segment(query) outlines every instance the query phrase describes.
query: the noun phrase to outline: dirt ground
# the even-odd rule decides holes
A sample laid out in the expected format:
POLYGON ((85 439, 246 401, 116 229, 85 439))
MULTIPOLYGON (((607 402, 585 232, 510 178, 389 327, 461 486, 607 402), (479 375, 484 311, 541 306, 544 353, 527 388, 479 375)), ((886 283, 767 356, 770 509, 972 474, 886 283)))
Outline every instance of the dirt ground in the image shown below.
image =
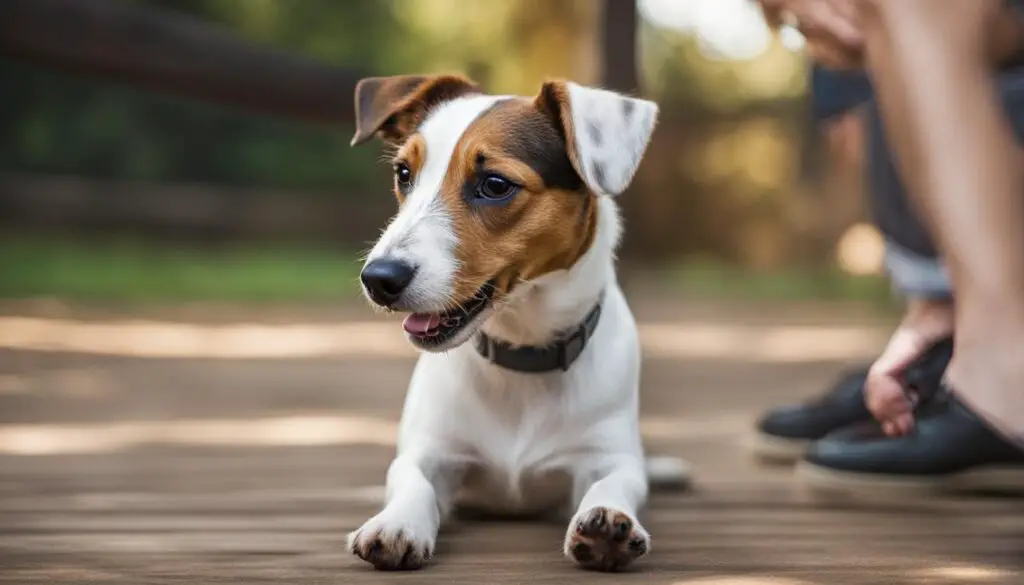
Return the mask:
POLYGON ((71 309, 51 304, 0 305, 0 582, 16 584, 394 583, 497 584, 625 583, 731 585, 892 585, 906 583, 1024 583, 1024 508, 1019 500, 970 498, 898 502, 823 503, 808 497, 785 468, 758 467, 743 447, 752 420, 762 408, 814 394, 848 366, 869 358, 883 344, 887 322, 849 308, 685 305, 653 298, 634 302, 644 336, 643 427, 649 451, 686 457, 695 466, 696 484, 691 492, 655 494, 642 519, 654 538, 652 553, 627 574, 610 576, 579 571, 560 555, 561 523, 459 521, 442 534, 435 564, 419 574, 376 573, 343 551, 344 535, 376 511, 412 357, 402 344, 398 327, 360 307, 250 310, 190 307, 128 314, 112 309, 71 309), (226 333, 217 327, 254 321, 263 327, 226 333))

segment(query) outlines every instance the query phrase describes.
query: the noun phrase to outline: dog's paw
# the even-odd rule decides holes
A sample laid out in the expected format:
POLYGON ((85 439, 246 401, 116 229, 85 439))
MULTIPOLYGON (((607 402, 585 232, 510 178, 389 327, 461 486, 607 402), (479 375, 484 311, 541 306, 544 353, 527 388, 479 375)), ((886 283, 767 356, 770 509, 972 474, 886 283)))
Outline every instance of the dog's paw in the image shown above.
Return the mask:
POLYGON ((436 534, 426 534, 423 529, 417 529, 412 522, 396 522, 385 517, 382 513, 366 522, 362 527, 348 535, 347 544, 349 551, 359 558, 371 564, 378 570, 413 570, 423 568, 433 555, 436 534))
POLYGON ((604 571, 614 571, 627 566, 647 553, 650 547, 650 537, 640 524, 628 514, 613 509, 602 507, 594 507, 576 516, 570 524, 565 543, 565 554, 583 568, 604 571))

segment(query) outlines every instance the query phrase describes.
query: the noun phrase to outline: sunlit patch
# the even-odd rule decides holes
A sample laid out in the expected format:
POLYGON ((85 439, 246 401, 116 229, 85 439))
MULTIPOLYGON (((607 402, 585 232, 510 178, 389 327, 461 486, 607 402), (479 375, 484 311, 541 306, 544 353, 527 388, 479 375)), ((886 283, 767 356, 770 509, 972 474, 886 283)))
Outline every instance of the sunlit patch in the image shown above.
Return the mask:
POLYGON ((31 382, 26 376, 6 375, 0 375, 0 395, 16 395, 27 394, 32 390, 31 382))
POLYGON ((826 585, 822 582, 802 580, 798 579, 784 578, 761 576, 720 576, 716 577, 699 578, 673 582, 673 585, 826 585))
MULTIPOLYGON (((372 445, 393 448, 396 444, 398 426, 394 421, 366 416, 272 416, 253 419, 198 419, 130 421, 82 424, 43 423, 0 425, 0 454, 24 456, 42 456, 64 454, 108 453, 155 445, 194 447, 295 447, 372 445)), ((730 437, 740 434, 749 422, 745 414, 729 414, 700 420, 675 417, 641 417, 641 431, 645 439, 670 439, 730 437)))
POLYGON ((380 322, 349 322, 338 324, 318 324, 270 325, 247 323, 214 326, 186 323, 135 320, 104 322, 18 317, 0 317, 0 347, 43 352, 65 352, 152 358, 233 359, 277 359, 343 356, 369 356, 406 357, 415 355, 400 333, 380 322))
POLYGON ((1014 576, 1014 573, 1002 569, 972 565, 956 566, 935 567, 911 572, 912 576, 918 577, 930 582, 940 579, 950 582, 971 583, 981 583, 1004 580, 1014 576))
MULTIPOLYGON (((301 324, 285 325, 239 324, 218 326, 150 321, 92 322, 37 318, 0 317, 0 348, 45 352, 63 352, 148 358, 227 359, 280 359, 346 357, 410 358, 416 355, 400 329, 383 322, 349 322, 333 324, 301 324)), ((730 325, 695 322, 678 323, 658 322, 639 324, 643 352, 649 357, 677 359, 722 359, 769 363, 796 363, 829 360, 869 359, 882 348, 887 340, 886 330, 870 327, 780 326, 730 325)))
POLYGON ((789 50, 795 52, 800 52, 804 50, 806 46, 806 39, 802 33, 796 28, 790 25, 782 26, 779 32, 780 43, 789 50))
POLYGON ((745 412, 708 416, 704 415, 698 418, 645 416, 640 419, 641 433, 644 439, 654 440, 723 439, 735 438, 744 434, 748 430, 750 423, 750 414, 745 412))
POLYGON ((16 455, 39 455, 113 452, 146 445, 218 446, 311 446, 368 444, 394 447, 398 426, 392 421, 369 417, 347 416, 291 416, 241 420, 193 420, 137 421, 77 425, 55 424, 0 425, 0 453, 16 455))
POLYGON ((693 34, 697 37, 701 51, 708 58, 737 60, 752 59, 763 53, 771 44, 771 34, 757 5, 747 0, 720 0, 702 2, 671 0, 641 0, 639 7, 644 17, 656 25, 680 32, 693 34))
POLYGON ((736 359, 742 357, 745 361, 773 363, 796 363, 827 360, 868 359, 875 355, 885 344, 887 337, 884 331, 862 327, 838 327, 786 326, 768 327, 715 325, 710 323, 681 325, 663 324, 640 325, 641 338, 645 356, 667 358, 712 359, 736 359))
POLYGON ((884 266, 885 246, 883 238, 877 229, 868 224, 861 223, 850 227, 839 240, 836 253, 838 263, 842 270, 852 275, 865 276, 881 274, 884 266))

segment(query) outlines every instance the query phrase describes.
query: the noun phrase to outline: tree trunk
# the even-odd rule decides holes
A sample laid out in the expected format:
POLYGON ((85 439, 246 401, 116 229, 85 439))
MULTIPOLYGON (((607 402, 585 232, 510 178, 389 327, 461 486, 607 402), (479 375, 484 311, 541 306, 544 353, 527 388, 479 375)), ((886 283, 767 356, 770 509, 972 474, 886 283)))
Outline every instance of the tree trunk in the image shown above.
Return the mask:
POLYGON ((605 88, 631 94, 637 93, 640 89, 637 56, 637 37, 638 15, 635 0, 605 0, 601 24, 602 28, 602 56, 601 83, 605 88))

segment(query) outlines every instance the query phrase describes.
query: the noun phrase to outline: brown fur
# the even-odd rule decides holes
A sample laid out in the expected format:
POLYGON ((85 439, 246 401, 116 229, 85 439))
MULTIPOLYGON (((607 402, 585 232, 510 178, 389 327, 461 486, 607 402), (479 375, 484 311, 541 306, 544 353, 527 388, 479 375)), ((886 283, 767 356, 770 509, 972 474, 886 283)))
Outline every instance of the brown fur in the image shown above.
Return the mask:
POLYGON ((561 130, 567 156, 573 167, 581 177, 584 173, 582 160, 576 148, 576 130, 573 121, 568 87, 563 80, 550 80, 543 83, 542 87, 534 102, 537 108, 546 113, 551 119, 555 121, 561 130))
POLYGON ((479 91, 475 83, 461 76, 454 75, 421 76, 417 75, 402 75, 398 76, 364 78, 357 83, 355 90, 356 132, 351 141, 353 146, 366 142, 375 135, 387 144, 399 145, 411 135, 423 120, 431 107, 441 102, 479 91))
POLYGON ((461 265, 453 297, 460 300, 470 298, 488 279, 494 279, 498 294, 508 294, 519 282, 533 279, 550 272, 571 267, 591 245, 596 228, 597 215, 595 195, 584 188, 578 176, 566 177, 566 173, 572 173, 563 138, 552 118, 530 101, 517 99, 499 103, 470 126, 457 146, 444 183, 442 197, 454 220, 459 243, 457 254, 461 265), (484 170, 498 173, 522 186, 521 191, 505 205, 474 205, 466 200, 466 183, 475 180, 481 155, 484 170))
MULTIPOLYGON (((401 162, 408 166, 411 172, 413 177, 416 177, 422 169, 424 163, 426 158, 426 144, 424 138, 420 135, 414 133, 400 148, 393 161, 395 163, 401 162)), ((393 192, 400 206, 404 204, 406 195, 400 187, 396 175, 393 180, 393 192)))
MULTIPOLYGON (((497 298, 510 292, 518 283, 573 266, 589 248, 595 235, 597 220, 596 195, 587 189, 580 178, 580 160, 576 152, 568 92, 562 81, 547 82, 534 100, 516 98, 500 102, 479 117, 459 140, 442 186, 441 199, 451 215, 459 244, 456 251, 460 266, 452 293, 453 304, 470 299, 487 281, 495 281, 497 298), (481 172, 495 172, 523 187, 519 193, 504 205, 475 205, 468 199, 481 172)), ((394 160, 408 165, 415 178, 427 156, 425 140, 415 133, 432 105, 477 91, 474 83, 458 76, 401 76, 390 78, 372 78, 361 81, 356 90, 358 128, 352 144, 364 142, 375 134, 385 142, 401 145, 394 160)), ((400 205, 405 201, 396 179, 394 190, 400 205)))

